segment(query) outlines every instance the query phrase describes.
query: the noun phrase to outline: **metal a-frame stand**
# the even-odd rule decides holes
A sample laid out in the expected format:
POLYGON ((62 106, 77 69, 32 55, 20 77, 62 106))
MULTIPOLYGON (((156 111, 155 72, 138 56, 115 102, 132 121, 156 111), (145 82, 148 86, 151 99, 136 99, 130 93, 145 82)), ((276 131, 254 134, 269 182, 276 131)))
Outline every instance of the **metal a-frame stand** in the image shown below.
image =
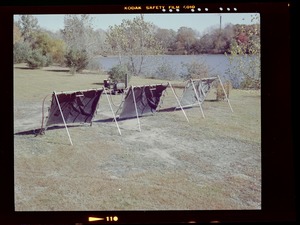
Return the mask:
POLYGON ((57 97, 56 92, 52 93, 54 94, 57 104, 59 108, 59 110, 61 114, 61 116, 63 120, 64 125, 68 135, 69 140, 72 146, 73 146, 73 144, 72 140, 70 136, 70 134, 68 130, 67 124, 66 124, 64 116, 61 108, 60 103, 57 97))
MULTIPOLYGON (((138 128, 141 133, 141 125, 138 113, 137 105, 136 101, 136 97, 134 92, 134 88, 136 87, 132 86, 127 90, 131 90, 132 91, 132 95, 134 104, 136 117, 138 125, 138 128)), ((175 91, 174 91, 172 86, 170 82, 168 82, 167 85, 168 87, 169 85, 176 99, 180 106, 180 103, 177 96, 176 95, 175 91)), ((117 111, 118 112, 122 107, 124 103, 124 98, 120 105, 117 111)), ((182 107, 181 108, 183 113, 188 122, 189 122, 189 121, 182 107)), ((163 99, 160 99, 159 103, 158 104, 160 108, 162 100, 163 99)), ((166 90, 163 91, 163 92, 164 93, 166 90)), ((116 120, 116 118, 113 119, 116 120)), ((149 86, 151 86, 150 84, 149 86)), ((152 86, 154 86, 153 84, 152 86)))
MULTIPOLYGON (((138 124, 138 128, 141 133, 141 127, 139 118, 138 113, 136 102, 134 91, 134 86, 130 86, 129 90, 127 87, 127 91, 131 90, 132 92, 134 104, 135 108, 136 116, 138 124)), ((123 107, 126 95, 125 98, 123 95, 122 99, 123 97, 122 101, 119 106, 115 114, 114 113, 114 119, 113 119, 116 123, 117 121, 117 119, 115 115, 116 114, 117 114, 122 107, 123 107)))
POLYGON ((228 97, 222 82, 218 74, 218 78, 221 85, 223 91, 226 99, 231 110, 233 113, 233 110, 228 97))
POLYGON ((111 103, 109 99, 105 88, 104 87, 104 92, 107 98, 110 108, 114 118, 114 120, 116 124, 119 134, 121 135, 121 131, 119 127, 118 122, 117 122, 115 114, 112 107, 111 103))
POLYGON ((170 82, 167 84, 169 84, 173 94, 174 94, 175 98, 176 98, 177 102, 181 109, 188 123, 189 121, 189 120, 181 104, 180 103, 180 102, 172 86, 170 82))
MULTIPOLYGON (((193 88, 195 94, 200 108, 200 110, 202 114, 203 118, 205 118, 204 113, 202 107, 202 102, 201 104, 200 99, 196 90, 193 80, 191 78, 191 81, 193 88)), ((202 90, 202 86, 201 84, 201 88, 202 90)))
MULTIPOLYGON (((54 91, 53 93, 55 97, 56 102, 58 106, 62 119, 67 133, 69 140, 72 146, 73 146, 73 144, 68 128, 67 124, 64 117, 60 103, 57 96, 56 92, 54 91)), ((121 131, 119 127, 118 123, 116 119, 115 114, 112 108, 111 103, 107 95, 107 93, 105 89, 103 89, 104 93, 106 94, 109 105, 113 116, 119 133, 121 136, 121 131)))
MULTIPOLYGON (((139 117, 138 112, 136 101, 135 93, 134 92, 134 88, 136 87, 132 86, 131 85, 130 89, 127 89, 132 91, 132 95, 135 109, 136 117, 138 125, 138 129, 141 133, 141 125, 139 117)), ((122 102, 120 105, 120 106, 117 111, 118 112, 121 107, 122 107, 124 103, 124 98, 122 102)), ((116 118, 113 119, 116 121, 116 118)))
MULTIPOLYGON (((194 84, 194 80, 192 79, 188 80, 191 82, 193 89, 195 95, 200 108, 200 110, 202 114, 203 118, 205 118, 205 116, 203 110, 201 101, 195 86, 194 84)), ((230 108, 233 113, 233 110, 228 97, 225 90, 224 86, 219 76, 215 77, 218 78, 219 81, 225 96, 226 100, 227 101, 230 108)), ((204 89, 203 91, 202 84, 200 87, 203 94, 205 94, 204 89)), ((180 100, 177 101, 179 106, 183 109, 183 108, 180 104, 180 100)), ((199 79, 201 83, 202 80, 203 79, 199 79)), ((181 98, 182 99, 183 97, 183 93, 181 98)), ((206 95, 203 96, 206 97, 206 95)), ((178 108, 177 106, 176 108, 178 108)))
POLYGON ((138 113, 136 102, 134 91, 134 86, 131 86, 132 93, 133 97, 134 103, 136 114, 138 125, 139 130, 141 133, 141 127, 139 118, 138 113))

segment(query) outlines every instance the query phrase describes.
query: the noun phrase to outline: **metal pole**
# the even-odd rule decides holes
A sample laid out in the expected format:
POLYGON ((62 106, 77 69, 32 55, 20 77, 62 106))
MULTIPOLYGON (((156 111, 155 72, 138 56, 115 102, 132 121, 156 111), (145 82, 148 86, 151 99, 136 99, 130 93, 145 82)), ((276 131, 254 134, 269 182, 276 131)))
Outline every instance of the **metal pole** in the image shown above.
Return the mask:
MULTIPOLYGON (((196 95, 197 100, 199 104, 200 109, 202 113, 203 118, 205 118, 203 110, 201 104, 199 97, 194 84, 192 79, 190 79, 191 82, 195 93, 196 95)), ((201 81, 202 80, 198 81, 201 82, 201 81)))
POLYGON ((221 80, 218 74, 218 78, 219 80, 224 93, 227 101, 229 105, 232 112, 233 112, 233 110, 231 106, 230 102, 227 96, 225 89, 221 80))
POLYGON ((112 106, 109 99, 107 95, 107 93, 104 87, 104 91, 106 96, 109 103, 110 108, 112 112, 116 125, 120 135, 121 135, 121 132, 118 124, 116 118, 115 114, 112 108, 112 106))
POLYGON ((141 128, 138 114, 136 102, 135 97, 134 91, 134 87, 132 86, 131 88, 133 96, 133 97, 135 108, 137 118, 139 129, 140 132, 141 130, 141 128))
POLYGON ((188 118, 182 106, 181 105, 179 100, 170 82, 169 83, 170 87, 177 101, 177 102, 179 105, 187 121, 189 122, 188 118))
POLYGON ((60 112, 64 123, 69 139, 69 140, 72 146, 73 146, 73 145, 69 132, 64 118, 61 107, 59 101, 55 92, 54 93, 60 112))

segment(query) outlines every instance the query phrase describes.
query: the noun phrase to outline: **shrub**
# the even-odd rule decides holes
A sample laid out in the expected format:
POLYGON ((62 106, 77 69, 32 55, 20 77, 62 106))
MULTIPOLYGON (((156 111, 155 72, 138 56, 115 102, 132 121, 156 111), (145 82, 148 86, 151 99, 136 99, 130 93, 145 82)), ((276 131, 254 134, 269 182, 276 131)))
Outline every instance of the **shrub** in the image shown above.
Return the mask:
POLYGON ((256 90, 261 88, 261 83, 260 79, 251 77, 249 76, 245 76, 245 77, 241 83, 241 85, 240 85, 242 89, 256 89, 256 90))
MULTIPOLYGON (((218 101, 226 99, 226 97, 223 89, 220 82, 217 84, 216 93, 216 100, 218 101)), ((227 96, 229 99, 229 93, 232 88, 231 82, 230 81, 226 81, 223 85, 227 96)))
POLYGON ((173 66, 169 64, 171 63, 163 62, 157 67, 157 68, 155 72, 155 74, 154 78, 165 79, 172 79, 176 78, 176 72, 174 68, 175 67, 171 67, 173 66))
POLYGON ((113 67, 108 71, 109 79, 113 82, 122 82, 126 83, 126 76, 127 74, 128 83, 131 77, 131 73, 129 71, 127 66, 123 64, 120 64, 113 67))
POLYGON ((260 76, 261 78, 260 60, 260 56, 258 55, 236 55, 232 54, 228 56, 227 56, 229 60, 229 66, 227 70, 226 69, 226 73, 232 82, 233 88, 252 89, 260 89, 261 81, 260 76))
POLYGON ((42 54, 41 50, 37 49, 33 49, 35 50, 31 50, 26 60, 28 67, 32 69, 40 68, 45 66, 49 65, 50 61, 48 57, 47 56, 42 54))
POLYGON ((203 61, 199 61, 199 62, 194 61, 190 63, 182 63, 183 69, 184 67, 186 71, 181 73, 181 77, 185 80, 194 79, 199 79, 207 77, 210 77, 210 69, 208 65, 203 61))
POLYGON ((68 52, 65 56, 65 62, 66 66, 70 68, 70 71, 71 73, 80 72, 86 68, 88 64, 88 56, 86 50, 70 49, 68 52))

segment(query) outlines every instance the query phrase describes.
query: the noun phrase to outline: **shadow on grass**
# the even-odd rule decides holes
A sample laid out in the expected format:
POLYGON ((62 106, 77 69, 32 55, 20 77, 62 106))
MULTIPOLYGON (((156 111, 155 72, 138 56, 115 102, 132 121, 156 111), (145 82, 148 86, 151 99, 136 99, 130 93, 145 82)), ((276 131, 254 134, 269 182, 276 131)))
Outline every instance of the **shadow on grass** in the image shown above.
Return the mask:
POLYGON ((45 69, 45 71, 54 72, 68 72, 71 70, 67 69, 45 69))
MULTIPOLYGON (((102 119, 94 120, 93 123, 103 122, 102 123, 114 122, 114 118, 112 117, 110 118, 102 119)), ((119 120, 118 118, 117 120, 119 120)))
POLYGON ((157 113, 162 112, 172 112, 177 110, 181 110, 179 107, 178 109, 175 107, 170 107, 168 108, 164 108, 157 111, 157 113))
MULTIPOLYGON (((45 132, 45 129, 37 128, 38 129, 33 129, 25 131, 22 131, 14 133, 14 135, 34 135, 36 136, 40 134, 44 134, 42 133, 45 132)), ((61 125, 63 126, 56 126, 48 127, 47 130, 54 130, 61 129, 65 129, 65 126, 61 125)), ((68 125, 67 127, 69 128, 74 127, 79 127, 84 125, 68 125)))
POLYGON ((91 83, 94 85, 104 85, 104 83, 102 82, 98 82, 100 83, 91 83))
MULTIPOLYGON (((164 108, 156 111, 156 113, 152 113, 151 115, 151 113, 141 116, 139 116, 139 118, 144 117, 155 116, 155 114, 159 114, 161 112, 172 112, 177 111, 182 109, 180 107, 176 108, 178 107, 170 107, 168 108, 164 108)), ((101 119, 93 121, 94 122, 114 122, 114 118, 112 116, 111 118, 103 119, 101 119)), ((125 118, 120 118, 116 117, 117 121, 124 121, 132 119, 136 119, 137 118, 136 115, 133 116, 125 118)), ((188 109, 193 107, 186 107, 183 109, 188 109)))
MULTIPOLYGON (((65 126, 63 125, 48 127, 45 131, 44 127, 42 130, 41 128, 33 129, 25 131, 22 131, 14 133, 14 135, 34 135, 36 136, 44 134, 46 131, 50 130, 65 129, 65 126)), ((115 122, 113 117, 109 118, 103 119, 100 119, 92 121, 91 125, 85 124, 79 124, 73 125, 75 124, 69 125, 68 123, 67 127, 69 128, 76 127, 88 126, 92 126, 93 123, 108 123, 115 122)), ((165 112, 171 112, 181 110, 181 108, 179 107, 170 107, 168 108, 164 108, 157 111, 156 113, 165 112)), ((131 116, 133 117, 121 118, 116 118, 118 122, 119 121, 124 121, 132 119, 136 119, 136 116, 131 116)), ((156 114, 147 114, 149 115, 138 116, 141 117, 153 116, 156 114)), ((186 107, 183 109, 188 109, 193 107, 186 107)))
MULTIPOLYGON (((203 101, 207 102, 219 102, 221 100, 213 99, 210 99, 206 100, 203 101)), ((223 100, 222 99, 222 101, 223 101, 223 100)), ((225 100, 224 99, 224 101, 225 101, 225 100)))
POLYGON ((32 68, 21 66, 15 66, 14 68, 25 70, 34 70, 36 69, 32 68))

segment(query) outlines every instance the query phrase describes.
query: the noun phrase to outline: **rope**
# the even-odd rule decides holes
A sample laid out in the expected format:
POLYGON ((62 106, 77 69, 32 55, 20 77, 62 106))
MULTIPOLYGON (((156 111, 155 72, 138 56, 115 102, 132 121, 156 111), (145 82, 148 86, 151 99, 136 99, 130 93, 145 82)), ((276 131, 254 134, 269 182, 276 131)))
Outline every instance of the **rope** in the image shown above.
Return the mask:
POLYGON ((42 135, 45 133, 44 124, 44 104, 46 99, 49 95, 50 94, 46 95, 44 99, 43 98, 42 111, 42 119, 40 131, 38 133, 37 132, 35 136, 42 135))
MULTIPOLYGON (((123 100, 123 97, 124 93, 122 93, 122 98, 120 99, 122 99, 120 103, 119 104, 119 105, 114 104, 112 97, 112 95, 110 92, 109 96, 110 95, 111 102, 115 107, 119 107, 123 100)), ((107 91, 106 93, 108 94, 107 91)))

